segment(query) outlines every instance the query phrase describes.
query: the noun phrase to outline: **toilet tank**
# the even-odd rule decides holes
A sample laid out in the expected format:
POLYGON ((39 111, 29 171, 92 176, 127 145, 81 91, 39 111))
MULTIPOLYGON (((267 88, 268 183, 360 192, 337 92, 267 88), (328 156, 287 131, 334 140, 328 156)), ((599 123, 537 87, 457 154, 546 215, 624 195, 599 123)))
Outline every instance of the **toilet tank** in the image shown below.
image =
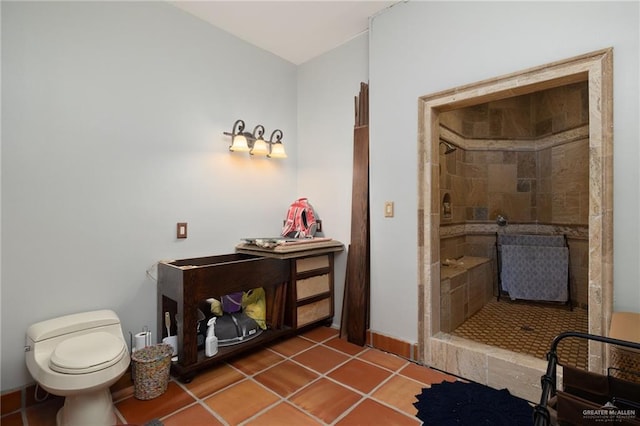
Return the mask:
POLYGON ((101 327, 111 326, 120 324, 120 320, 114 311, 110 310, 97 310, 97 311, 83 312, 64 316, 43 321, 33 324, 27 329, 27 338, 33 342, 37 342, 64 335, 101 327))

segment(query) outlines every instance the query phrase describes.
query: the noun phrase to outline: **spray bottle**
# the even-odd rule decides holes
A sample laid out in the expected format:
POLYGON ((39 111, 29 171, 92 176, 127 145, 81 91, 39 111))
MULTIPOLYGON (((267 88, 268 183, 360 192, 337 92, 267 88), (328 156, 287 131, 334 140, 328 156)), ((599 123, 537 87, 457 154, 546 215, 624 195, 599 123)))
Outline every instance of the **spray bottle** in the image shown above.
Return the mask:
POLYGON ((215 334, 215 326, 216 318, 215 316, 208 320, 207 326, 208 326, 207 332, 207 336, 205 342, 205 354, 207 357, 211 357, 217 354, 218 350, 218 340, 215 334))

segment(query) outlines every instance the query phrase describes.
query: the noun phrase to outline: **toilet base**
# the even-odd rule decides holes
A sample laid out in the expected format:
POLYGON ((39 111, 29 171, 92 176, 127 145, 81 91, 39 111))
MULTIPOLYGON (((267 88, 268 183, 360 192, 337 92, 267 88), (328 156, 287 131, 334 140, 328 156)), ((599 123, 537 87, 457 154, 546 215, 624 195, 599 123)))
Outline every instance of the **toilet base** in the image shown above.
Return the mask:
POLYGON ((58 412, 56 418, 56 426, 84 426, 88 425, 103 426, 111 426, 117 423, 112 399, 109 387, 103 389, 66 397, 63 407, 58 412))

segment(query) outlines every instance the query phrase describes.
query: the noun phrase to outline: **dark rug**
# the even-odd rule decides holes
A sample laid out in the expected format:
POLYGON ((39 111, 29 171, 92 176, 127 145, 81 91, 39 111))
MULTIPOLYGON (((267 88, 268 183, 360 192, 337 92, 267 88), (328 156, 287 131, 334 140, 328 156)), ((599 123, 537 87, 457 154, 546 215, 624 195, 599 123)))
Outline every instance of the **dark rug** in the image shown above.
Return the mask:
POLYGON ((419 401, 413 404, 418 410, 417 417, 427 425, 469 425, 476 426, 480 425, 529 426, 533 425, 533 408, 524 400, 514 396, 506 389, 498 390, 476 383, 445 382, 423 389, 421 394, 415 396, 419 401))

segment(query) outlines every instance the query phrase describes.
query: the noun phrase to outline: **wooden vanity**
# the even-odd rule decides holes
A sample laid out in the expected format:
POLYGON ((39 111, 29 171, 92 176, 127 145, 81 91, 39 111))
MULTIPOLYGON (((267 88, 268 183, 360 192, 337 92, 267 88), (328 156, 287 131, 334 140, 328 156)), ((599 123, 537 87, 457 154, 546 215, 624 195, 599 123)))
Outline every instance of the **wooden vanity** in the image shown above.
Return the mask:
POLYGON ((172 321, 171 334, 178 336, 178 361, 172 363, 172 373, 181 380, 188 382, 200 371, 236 355, 259 348, 272 341, 318 325, 331 323, 334 313, 334 253, 344 250, 343 244, 333 240, 328 244, 312 243, 295 247, 268 249, 242 244, 236 247, 236 253, 223 255, 158 262, 157 318, 158 336, 167 337, 163 313, 169 312, 172 321), (203 350, 199 350, 197 341, 198 309, 207 298, 217 298, 230 293, 249 290, 263 286, 266 296, 266 315, 267 329, 257 337, 232 346, 220 347, 218 353, 212 357, 206 357, 203 350))

